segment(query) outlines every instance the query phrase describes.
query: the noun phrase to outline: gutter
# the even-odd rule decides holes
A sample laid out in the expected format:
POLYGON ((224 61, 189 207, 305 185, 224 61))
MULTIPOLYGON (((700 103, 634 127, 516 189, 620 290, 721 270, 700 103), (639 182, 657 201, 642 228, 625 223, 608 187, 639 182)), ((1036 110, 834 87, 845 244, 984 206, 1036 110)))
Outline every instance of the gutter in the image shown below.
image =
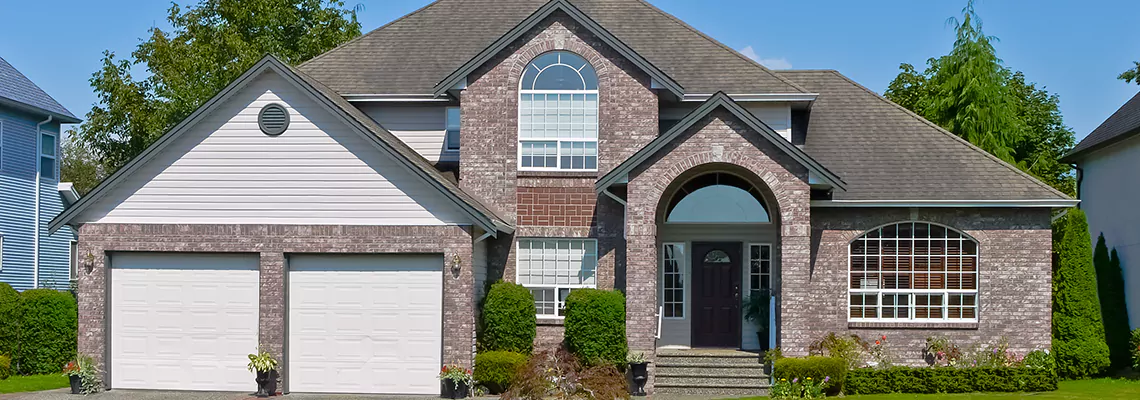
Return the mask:
POLYGON ((1031 207, 1054 208, 1065 208, 1077 206, 1081 200, 1071 199, 1031 199, 1029 200, 814 200, 810 202, 811 207, 918 207, 922 208, 933 207, 1031 207))
POLYGON ((39 289, 40 241, 40 233, 41 223, 40 219, 41 209, 41 176, 42 138, 42 126, 52 121, 55 117, 49 114, 48 118, 36 125, 36 129, 37 135, 35 139, 37 151, 35 160, 36 168, 34 187, 35 191, 34 210, 34 221, 33 264, 33 289, 39 289))
POLYGON ((77 191, 76 191, 72 182, 59 182, 57 186, 57 190, 67 201, 69 206, 77 202, 80 196, 77 191))

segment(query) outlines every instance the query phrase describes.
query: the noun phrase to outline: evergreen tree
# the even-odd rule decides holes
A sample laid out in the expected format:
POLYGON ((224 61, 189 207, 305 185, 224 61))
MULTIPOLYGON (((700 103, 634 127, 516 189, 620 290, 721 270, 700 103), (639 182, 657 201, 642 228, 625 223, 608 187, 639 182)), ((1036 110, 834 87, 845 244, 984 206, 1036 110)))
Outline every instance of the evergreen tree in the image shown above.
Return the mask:
POLYGON ((1090 236, 1085 215, 1080 209, 1070 209, 1066 215, 1054 222, 1053 247, 1056 254, 1053 275, 1053 347, 1058 365, 1058 374, 1064 378, 1083 378, 1102 374, 1110 365, 1109 351, 1105 341, 1104 328, 1096 291, 1097 287, 1090 236))

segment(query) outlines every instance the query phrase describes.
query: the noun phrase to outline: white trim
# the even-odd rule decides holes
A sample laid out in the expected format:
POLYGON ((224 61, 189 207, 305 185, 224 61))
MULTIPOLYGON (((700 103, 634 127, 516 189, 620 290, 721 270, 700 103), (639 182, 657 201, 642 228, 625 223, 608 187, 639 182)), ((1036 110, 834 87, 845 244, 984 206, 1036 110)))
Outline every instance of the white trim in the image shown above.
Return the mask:
POLYGON ((0 235, 0 271, 3 271, 3 254, 4 240, 4 236, 1 232, 0 235))
POLYGON ((68 204, 73 204, 78 201, 79 197, 80 197, 74 186, 72 182, 59 182, 57 185, 57 191, 70 203, 68 204))
POLYGON ((1036 200, 811 200, 810 207, 1030 207, 1067 208, 1076 206, 1081 200, 1069 199, 1038 199, 1036 200))
MULTIPOLYGON (((728 94, 729 98, 737 102, 809 102, 814 101, 818 97, 818 93, 755 93, 751 94, 728 94)), ((682 100, 684 102, 703 102, 708 100, 714 94, 685 94, 682 100)))
POLYGON ((557 320, 566 318, 557 314, 562 302, 558 298, 561 289, 574 289, 597 288, 598 256, 599 248, 597 239, 591 238, 559 237, 520 237, 515 242, 515 250, 516 258, 515 273, 516 271, 514 282, 528 289, 554 289, 555 303, 555 315, 538 314, 536 311, 536 318, 540 319, 557 320), (524 241, 571 241, 592 242, 593 246, 594 284, 548 285, 526 284, 520 282, 519 275, 521 271, 519 264, 521 254, 521 243, 524 241))
MULTIPOLYGON (((661 304, 659 305, 660 319, 673 320, 684 320, 688 318, 689 314, 690 302, 687 301, 689 285, 688 261, 691 257, 687 250, 687 244, 684 242, 665 242, 660 245, 662 250, 660 260, 659 276, 662 282, 659 286, 659 293, 661 297, 661 304), (664 265, 666 260, 664 248, 668 246, 674 246, 674 256, 676 261, 678 261, 678 273, 681 279, 681 296, 680 303, 682 307, 682 315, 679 317, 675 316, 671 317, 664 316, 664 312, 665 270, 664 265), (680 258, 676 258, 677 254, 677 248, 680 248, 680 258)), ((678 304, 675 298, 671 304, 678 304)))
POLYGON ((70 240, 68 247, 69 282, 73 282, 78 280, 78 267, 79 269, 77 254, 74 253, 78 251, 78 240, 70 240))
POLYGON ((341 97, 350 102, 450 102, 454 99, 444 96, 436 96, 433 94, 346 94, 341 97))

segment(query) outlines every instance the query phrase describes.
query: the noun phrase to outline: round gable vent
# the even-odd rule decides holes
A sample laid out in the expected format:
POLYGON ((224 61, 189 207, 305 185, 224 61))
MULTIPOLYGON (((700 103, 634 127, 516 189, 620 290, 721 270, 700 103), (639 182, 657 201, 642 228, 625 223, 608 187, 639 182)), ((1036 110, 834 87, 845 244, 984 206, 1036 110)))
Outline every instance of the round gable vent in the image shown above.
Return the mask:
POLYGON ((260 110, 258 117, 258 121, 259 127, 263 133, 272 136, 276 136, 282 134, 288 128, 290 120, 289 114, 285 107, 279 104, 274 103, 267 105, 260 110))

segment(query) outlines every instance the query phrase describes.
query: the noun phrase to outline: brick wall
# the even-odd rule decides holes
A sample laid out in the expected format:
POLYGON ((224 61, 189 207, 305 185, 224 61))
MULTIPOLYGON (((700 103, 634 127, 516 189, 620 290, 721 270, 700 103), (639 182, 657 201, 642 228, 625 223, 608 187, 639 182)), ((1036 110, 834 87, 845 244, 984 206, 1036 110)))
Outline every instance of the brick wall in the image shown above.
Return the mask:
MULTIPOLYGON (((536 183, 529 186, 518 186, 517 191, 517 221, 518 225, 537 226, 564 226, 587 227, 593 225, 595 208, 598 198, 593 189, 592 178, 587 178, 589 185, 583 185, 577 182, 574 186, 562 187, 558 186, 544 187, 536 183)), ((559 178, 538 178, 555 180, 559 178)), ((577 181, 582 179, 573 179, 577 181)))
POLYGON ((922 365, 921 351, 928 336, 946 335, 965 349, 977 344, 991 344, 1003 337, 1008 338, 1012 350, 1020 354, 1035 349, 1048 348, 1051 343, 1051 246, 1050 209, 1009 209, 995 208, 949 209, 933 208, 919 209, 817 208, 812 210, 812 244, 813 260, 809 273, 791 281, 785 268, 782 303, 785 317, 781 324, 783 331, 781 344, 786 355, 804 355, 808 345, 828 332, 855 333, 869 340, 886 334, 892 353, 904 363, 922 365), (962 325, 936 324, 903 325, 897 324, 856 324, 847 322, 848 243, 869 230, 885 224, 912 220, 939 223, 959 230, 979 241, 979 300, 978 323, 962 325))
POLYGON ((260 257, 260 307, 259 340, 278 360, 285 361, 282 353, 285 341, 285 256, 290 253, 443 253, 446 263, 458 255, 463 266, 457 276, 445 267, 443 312, 444 316, 443 363, 471 366, 474 324, 474 279, 471 267, 472 238, 467 228, 454 226, 311 226, 289 225, 154 225, 132 224, 86 224, 80 228, 79 248, 81 264, 79 278, 79 329, 78 350, 95 358, 101 369, 108 371, 106 363, 108 337, 106 330, 107 303, 108 253, 116 251, 259 253, 260 257))

